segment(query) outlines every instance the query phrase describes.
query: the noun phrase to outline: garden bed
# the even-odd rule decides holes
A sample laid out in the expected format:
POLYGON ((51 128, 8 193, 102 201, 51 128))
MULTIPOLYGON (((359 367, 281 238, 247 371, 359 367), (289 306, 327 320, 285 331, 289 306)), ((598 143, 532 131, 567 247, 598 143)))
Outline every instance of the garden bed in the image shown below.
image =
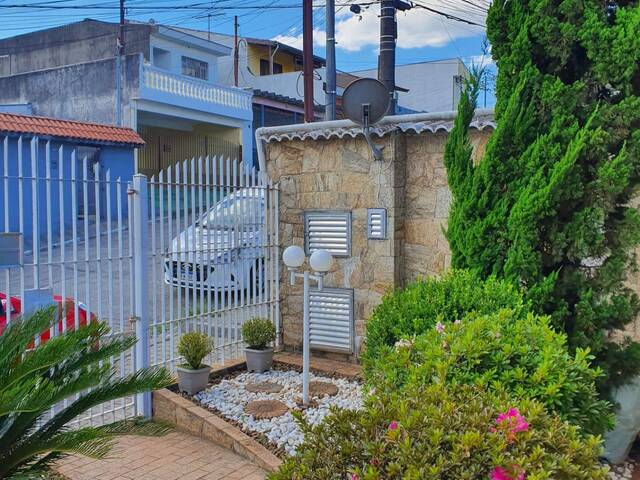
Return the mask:
POLYGON ((319 424, 328 413, 331 406, 349 409, 359 409, 362 405, 361 385, 357 382, 343 378, 312 374, 310 378, 313 386, 310 405, 306 407, 302 405, 302 374, 294 370, 272 370, 261 374, 242 372, 238 374, 234 372, 219 377, 205 390, 190 398, 197 404, 217 414, 260 442, 279 456, 294 454, 296 447, 303 441, 303 436, 293 416, 293 411, 301 412, 304 418, 312 424, 319 424), (253 406, 258 410, 250 410, 253 406))

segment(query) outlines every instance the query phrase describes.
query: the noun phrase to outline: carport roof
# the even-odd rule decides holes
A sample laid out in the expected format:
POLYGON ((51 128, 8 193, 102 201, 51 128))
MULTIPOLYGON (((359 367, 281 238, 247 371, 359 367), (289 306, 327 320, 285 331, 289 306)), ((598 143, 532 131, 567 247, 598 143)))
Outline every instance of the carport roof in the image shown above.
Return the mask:
POLYGON ((93 143, 107 143, 125 145, 136 147, 144 146, 144 140, 133 130, 129 128, 100 124, 74 121, 43 117, 5 113, 0 113, 0 133, 23 134, 61 138, 93 143))

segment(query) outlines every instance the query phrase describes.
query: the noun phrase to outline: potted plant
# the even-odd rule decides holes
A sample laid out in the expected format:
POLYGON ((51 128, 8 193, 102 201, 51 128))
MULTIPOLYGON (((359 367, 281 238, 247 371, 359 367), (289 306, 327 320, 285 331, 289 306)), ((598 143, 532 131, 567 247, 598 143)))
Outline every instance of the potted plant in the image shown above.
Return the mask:
POLYGON ((191 332, 183 335, 180 339, 178 347, 178 352, 183 358, 186 363, 182 364, 177 367, 179 389, 192 395, 206 388, 208 383, 210 367, 202 363, 203 359, 212 351, 212 344, 211 340, 207 335, 197 332, 191 332))
POLYGON ((247 371, 260 373, 271 369, 273 358, 273 347, 268 345, 275 340, 276 336, 274 325, 268 319, 260 318, 254 318, 249 320, 242 325, 242 334, 244 341, 247 345, 245 352, 247 367, 247 371))

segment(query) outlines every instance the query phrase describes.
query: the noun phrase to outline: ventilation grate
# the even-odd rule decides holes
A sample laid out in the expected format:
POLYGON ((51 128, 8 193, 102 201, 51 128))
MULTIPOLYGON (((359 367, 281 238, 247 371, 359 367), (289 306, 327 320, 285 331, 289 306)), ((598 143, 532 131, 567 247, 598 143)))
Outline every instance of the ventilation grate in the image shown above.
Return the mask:
POLYGON ((319 350, 346 353, 353 353, 354 320, 353 315, 353 289, 343 289, 323 288, 323 290, 311 289, 310 294, 310 347, 319 350))
POLYGON ((308 255, 319 249, 324 249, 328 251, 333 255, 337 257, 348 257, 351 253, 351 214, 348 212, 305 212, 305 250, 308 255))
POLYGON ((368 234, 368 238, 382 240, 386 239, 387 233, 387 214, 386 209, 368 209, 367 214, 368 234))

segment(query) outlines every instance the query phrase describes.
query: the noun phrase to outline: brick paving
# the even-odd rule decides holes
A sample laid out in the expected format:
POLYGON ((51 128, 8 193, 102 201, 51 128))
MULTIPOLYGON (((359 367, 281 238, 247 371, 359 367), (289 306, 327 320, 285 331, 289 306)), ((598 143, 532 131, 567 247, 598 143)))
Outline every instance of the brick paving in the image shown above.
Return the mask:
POLYGON ((223 480, 263 480, 266 475, 264 471, 247 460, 230 451, 211 443, 180 432, 172 432, 164 436, 155 437, 123 436, 106 459, 96 460, 81 456, 74 456, 64 459, 54 469, 71 480, 223 480))

